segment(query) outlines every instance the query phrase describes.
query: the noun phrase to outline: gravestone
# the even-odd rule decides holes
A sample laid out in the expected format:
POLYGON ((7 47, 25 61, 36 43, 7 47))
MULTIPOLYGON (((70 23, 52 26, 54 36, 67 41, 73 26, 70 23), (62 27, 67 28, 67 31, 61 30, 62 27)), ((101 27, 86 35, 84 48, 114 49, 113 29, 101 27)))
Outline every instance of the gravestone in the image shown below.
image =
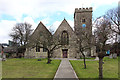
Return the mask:
POLYGON ((111 60, 113 58, 113 54, 110 54, 109 57, 111 60))
POLYGON ((117 54, 115 52, 113 55, 113 59, 116 59, 117 58, 117 54))
POLYGON ((98 58, 97 56, 95 60, 99 60, 99 56, 98 58))
POLYGON ((6 55, 4 53, 2 56, 2 61, 6 61, 6 55))
POLYGON ((38 61, 41 61, 41 59, 38 59, 38 61))

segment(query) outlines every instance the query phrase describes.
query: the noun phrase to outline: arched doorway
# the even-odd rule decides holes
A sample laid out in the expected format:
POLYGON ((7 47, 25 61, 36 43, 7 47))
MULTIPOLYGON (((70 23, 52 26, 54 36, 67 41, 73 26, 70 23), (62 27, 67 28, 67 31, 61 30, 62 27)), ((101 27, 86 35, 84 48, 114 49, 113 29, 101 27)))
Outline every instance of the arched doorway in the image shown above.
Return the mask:
POLYGON ((68 49, 62 49, 63 57, 64 58, 68 58, 68 49))

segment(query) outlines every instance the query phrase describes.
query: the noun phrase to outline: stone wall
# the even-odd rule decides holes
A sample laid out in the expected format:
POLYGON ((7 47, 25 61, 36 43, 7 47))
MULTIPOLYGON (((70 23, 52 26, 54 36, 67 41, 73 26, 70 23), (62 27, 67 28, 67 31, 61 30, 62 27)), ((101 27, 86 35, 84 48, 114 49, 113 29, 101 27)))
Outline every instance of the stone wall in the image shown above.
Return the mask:
MULTIPOLYGON (((66 31, 68 33, 69 39, 69 43, 68 45, 64 45, 60 48, 53 51, 52 57, 55 58, 62 58, 63 56, 62 48, 63 49, 68 49, 68 54, 68 58, 79 58, 83 55, 79 52, 79 45, 77 44, 78 38, 78 36, 82 36, 81 31, 82 30, 84 30, 85 33, 86 31, 88 35, 92 35, 92 9, 91 7, 89 8, 78 8, 80 9, 76 8, 75 10, 74 17, 74 31, 72 28, 66 20, 66 19, 63 20, 54 34, 52 35, 51 34, 43 24, 42 22, 39 23, 37 28, 35 30, 32 35, 29 43, 32 45, 30 46, 26 49, 25 56, 25 57, 32 58, 47 57, 47 52, 43 52, 41 48, 40 51, 41 52, 36 52, 36 48, 32 48, 33 46, 32 47, 33 43, 35 46, 35 41, 47 40, 49 36, 52 36, 53 36, 53 37, 56 42, 61 40, 61 35, 63 31, 66 31), (83 17, 85 19, 85 23, 83 23, 87 25, 86 26, 84 29, 82 26, 82 21, 83 17)), ((95 50, 96 52, 95 46, 91 46, 91 50, 87 50, 86 52, 91 54, 91 56, 97 55, 95 54, 95 50)), ((87 40, 84 40, 83 45, 87 45, 85 41, 87 40)), ((93 42, 95 41, 93 40, 92 40, 93 42)), ((89 37, 92 38, 94 37, 89 37)), ((90 54, 85 54, 88 55, 90 54)))
POLYGON ((40 52, 36 52, 36 48, 31 48, 33 49, 28 48, 30 49, 27 48, 25 54, 25 58, 42 58, 40 57, 44 58, 47 57, 47 52, 43 52, 43 48, 40 48, 40 52))

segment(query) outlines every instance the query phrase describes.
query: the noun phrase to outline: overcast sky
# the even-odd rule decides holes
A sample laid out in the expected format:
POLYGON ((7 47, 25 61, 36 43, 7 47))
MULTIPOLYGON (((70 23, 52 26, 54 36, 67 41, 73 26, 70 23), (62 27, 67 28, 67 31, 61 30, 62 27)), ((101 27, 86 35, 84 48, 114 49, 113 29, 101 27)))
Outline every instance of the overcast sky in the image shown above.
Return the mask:
POLYGON ((93 7, 93 19, 95 19, 100 16, 104 14, 105 14, 106 11, 114 7, 117 7, 118 3, 119 0, 0 0, 0 43, 8 43, 8 40, 12 40, 11 39, 9 36, 10 33, 15 24, 20 22, 27 22, 31 24, 32 24, 32 28, 35 29, 40 21, 42 21, 45 26, 49 29, 50 28, 54 30, 56 30, 56 29, 64 18, 68 21, 72 28, 74 25, 74 18, 73 20, 74 14, 74 9, 77 8, 86 7, 93 7))

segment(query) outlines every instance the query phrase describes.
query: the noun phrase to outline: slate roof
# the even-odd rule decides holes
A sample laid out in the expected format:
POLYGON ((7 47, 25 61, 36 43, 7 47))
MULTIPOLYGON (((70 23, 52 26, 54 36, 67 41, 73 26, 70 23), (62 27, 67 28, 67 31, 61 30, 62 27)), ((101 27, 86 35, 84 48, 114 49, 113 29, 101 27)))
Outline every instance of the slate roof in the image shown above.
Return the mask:
MULTIPOLYGON (((4 47, 3 52, 6 53, 16 53, 17 51, 16 47, 12 47, 8 46, 9 47, 4 47)), ((2 47, 0 45, 0 52, 1 54, 2 47)))

